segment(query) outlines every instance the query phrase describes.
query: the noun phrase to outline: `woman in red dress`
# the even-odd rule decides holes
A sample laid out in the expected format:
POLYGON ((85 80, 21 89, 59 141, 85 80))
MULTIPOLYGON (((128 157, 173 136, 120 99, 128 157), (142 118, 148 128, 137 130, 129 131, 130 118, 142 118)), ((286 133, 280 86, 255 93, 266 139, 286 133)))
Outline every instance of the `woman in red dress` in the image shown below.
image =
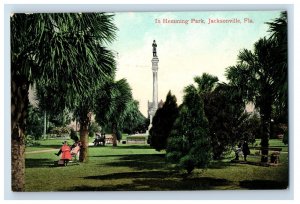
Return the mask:
POLYGON ((70 147, 68 145, 66 141, 61 148, 62 156, 61 154, 61 159, 67 160, 71 160, 72 158, 70 151, 71 151, 70 147))
POLYGON ((67 162, 72 159, 72 157, 71 152, 70 154, 71 149, 67 143, 67 141, 64 141, 64 142, 58 153, 55 154, 58 156, 61 154, 61 160, 65 160, 63 161, 67 162))

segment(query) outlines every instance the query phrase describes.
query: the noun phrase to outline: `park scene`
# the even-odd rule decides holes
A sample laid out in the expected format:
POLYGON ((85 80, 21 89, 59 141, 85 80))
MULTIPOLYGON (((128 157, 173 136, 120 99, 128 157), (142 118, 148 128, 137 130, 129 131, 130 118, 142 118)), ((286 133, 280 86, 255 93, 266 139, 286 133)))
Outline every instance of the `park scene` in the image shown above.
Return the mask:
POLYGON ((93 13, 15 13, 10 16, 11 64, 11 186, 13 192, 100 191, 139 191, 254 190, 287 189, 289 185, 288 74, 287 32, 288 16, 287 11, 251 11, 235 12, 215 11, 211 12, 145 12, 93 13))

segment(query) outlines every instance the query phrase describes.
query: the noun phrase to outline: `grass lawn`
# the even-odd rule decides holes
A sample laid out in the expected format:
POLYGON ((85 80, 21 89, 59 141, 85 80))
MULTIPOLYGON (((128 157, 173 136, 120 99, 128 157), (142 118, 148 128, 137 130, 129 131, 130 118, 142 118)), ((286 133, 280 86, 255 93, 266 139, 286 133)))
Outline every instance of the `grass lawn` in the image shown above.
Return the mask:
MULTIPOLYGON (((276 166, 265 167, 257 165, 234 163, 229 162, 235 155, 230 155, 225 160, 212 162, 209 168, 203 171, 199 169, 194 170, 193 174, 187 177, 184 172, 176 170, 173 166, 165 163, 164 153, 157 152, 146 145, 121 145, 114 147, 108 145, 104 147, 89 147, 89 153, 88 162, 79 164, 79 165, 72 163, 66 167, 56 167, 52 164, 59 158, 54 153, 56 147, 60 145, 59 141, 44 141, 43 145, 37 148, 47 148, 54 151, 49 152, 31 153, 26 150, 26 166, 25 173, 26 191, 90 191, 153 190, 196 190, 247 189, 285 189, 288 184, 288 152, 282 152, 280 158, 280 165, 276 166)), ((249 161, 259 161, 259 157, 250 154, 249 161)))
MULTIPOLYGON (((269 146, 271 147, 275 147, 282 148, 282 152, 288 152, 288 145, 285 145, 282 141, 282 139, 270 139, 269 142, 269 146)), ((260 139, 256 139, 254 144, 253 145, 249 145, 250 148, 256 146, 260 146, 261 139, 260 141, 260 139)))

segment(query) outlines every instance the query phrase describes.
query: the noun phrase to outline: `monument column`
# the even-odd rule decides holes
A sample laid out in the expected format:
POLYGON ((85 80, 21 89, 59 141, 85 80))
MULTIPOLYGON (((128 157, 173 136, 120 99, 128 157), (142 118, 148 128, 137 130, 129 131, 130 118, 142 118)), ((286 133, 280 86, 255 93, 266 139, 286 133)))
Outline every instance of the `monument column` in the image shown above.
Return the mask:
POLYGON ((157 80, 158 64, 159 60, 157 56, 153 57, 152 61, 152 65, 153 79, 153 106, 155 110, 156 111, 158 107, 158 85, 157 80))
POLYGON ((152 125, 152 120, 158 108, 158 79, 157 81, 158 66, 159 58, 158 60, 156 49, 157 45, 154 39, 152 46, 153 48, 153 57, 151 61, 152 63, 153 81, 153 93, 152 102, 148 102, 148 112, 150 120, 150 124, 148 129, 150 130, 150 129, 152 125))

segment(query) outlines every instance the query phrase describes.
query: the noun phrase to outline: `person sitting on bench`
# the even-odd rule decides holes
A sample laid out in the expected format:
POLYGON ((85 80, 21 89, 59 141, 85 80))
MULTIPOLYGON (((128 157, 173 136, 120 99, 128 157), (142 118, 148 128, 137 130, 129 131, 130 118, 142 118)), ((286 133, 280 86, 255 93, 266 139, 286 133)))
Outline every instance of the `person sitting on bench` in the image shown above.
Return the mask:
POLYGON ((75 159, 76 160, 77 160, 77 156, 79 156, 80 150, 80 144, 81 143, 78 142, 74 143, 72 147, 73 147, 71 150, 70 154, 71 152, 71 154, 75 159))

